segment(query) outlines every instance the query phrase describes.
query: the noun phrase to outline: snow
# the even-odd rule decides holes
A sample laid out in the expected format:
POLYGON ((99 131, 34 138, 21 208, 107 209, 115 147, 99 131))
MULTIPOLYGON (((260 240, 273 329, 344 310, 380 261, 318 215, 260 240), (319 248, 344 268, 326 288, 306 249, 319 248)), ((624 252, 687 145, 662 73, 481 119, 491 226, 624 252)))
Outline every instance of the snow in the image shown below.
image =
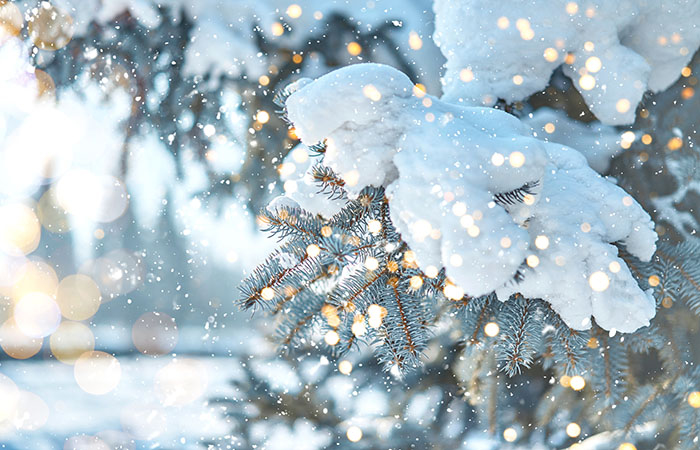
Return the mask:
POLYGON ((321 160, 303 144, 299 144, 285 157, 280 174, 280 178, 283 183, 285 194, 277 197, 270 202, 267 209, 272 212, 281 207, 298 207, 300 203, 304 204, 306 210, 314 214, 319 214, 324 217, 329 218, 338 212, 346 204, 344 199, 330 199, 327 194, 323 193, 313 177, 313 166, 321 160))
MULTIPOLYGON (((471 296, 483 295, 495 290, 503 301, 516 291, 527 297, 546 299, 570 327, 578 329, 589 328, 591 314, 602 327, 628 333, 648 324, 655 313, 654 299, 637 285, 613 243, 623 243, 631 254, 648 261, 655 250, 656 237, 650 217, 630 196, 591 169, 583 155, 569 147, 536 139, 527 125, 499 109, 453 105, 419 91, 404 74, 386 65, 364 64, 342 68, 311 82, 305 82, 287 99, 286 108, 298 135, 307 146, 325 140, 328 146, 322 162, 344 178, 349 195, 356 196, 366 185, 385 186, 390 202, 391 219, 416 255, 420 268, 445 267, 449 278, 471 296), (500 206, 494 202, 494 196, 528 185, 532 191, 524 203, 500 206), (518 270, 525 276, 520 284, 513 280, 518 270)), ((295 199, 304 208, 304 197, 295 199)))
POLYGON ((700 27, 696 24, 700 12, 700 1, 657 2, 642 0, 623 0, 614 2, 572 1, 564 0, 497 2, 485 0, 467 0, 459 2, 435 0, 436 22, 435 40, 448 61, 443 83, 446 99, 463 102, 468 105, 492 105, 500 98, 510 102, 521 100, 546 87, 553 72, 558 66, 563 65, 564 73, 571 77, 591 111, 605 124, 628 124, 634 121, 636 107, 647 89, 657 92, 665 89, 675 81, 700 44, 700 27))
MULTIPOLYGON (((104 443, 117 439, 124 443, 126 448, 201 448, 200 440, 225 435, 231 431, 231 423, 224 418, 216 404, 209 403, 208 399, 236 394, 230 384, 233 374, 230 358, 212 358, 190 357, 183 358, 119 357, 123 375, 117 389, 105 395, 91 395, 81 390, 74 378, 74 367, 54 361, 3 361, 0 367, 4 375, 13 380, 20 392, 38 396, 41 404, 48 408, 48 416, 33 430, 18 430, 6 421, 0 427, 0 448, 25 448, 30 441, 32 449, 46 449, 65 448, 107 448, 104 443), (205 379, 189 380, 183 377, 167 380, 161 376, 173 362, 193 366, 206 375, 205 379), (170 404, 161 386, 179 389, 179 395, 192 395, 185 404, 170 404), (73 442, 80 436, 93 439, 93 446, 70 447, 66 442, 73 442), (46 379, 46 373, 51 373, 50 380, 46 379)), ((37 408, 30 408, 24 420, 37 420, 37 408)))
POLYGON ((550 108, 542 107, 529 116, 522 120, 531 127, 534 136, 545 141, 559 143, 576 149, 585 156, 590 167, 602 174, 606 172, 610 165, 610 159, 622 152, 621 140, 621 133, 613 127, 601 124, 599 122, 583 123, 569 118, 565 113, 550 108))

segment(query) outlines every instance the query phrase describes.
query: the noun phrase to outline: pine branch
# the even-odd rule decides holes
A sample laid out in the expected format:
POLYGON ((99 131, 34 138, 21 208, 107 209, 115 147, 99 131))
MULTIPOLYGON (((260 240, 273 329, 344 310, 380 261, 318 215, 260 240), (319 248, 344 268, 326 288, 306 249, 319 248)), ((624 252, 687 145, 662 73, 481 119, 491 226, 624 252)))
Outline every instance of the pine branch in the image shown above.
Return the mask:
POLYGON ((347 205, 330 220, 330 224, 346 230, 364 231, 366 222, 370 219, 377 216, 384 200, 384 188, 365 187, 360 193, 357 199, 349 201, 347 205))
POLYGON ((617 339, 609 338, 607 333, 597 328, 596 333, 596 338, 598 341, 598 348, 591 351, 592 361, 592 370, 593 374, 592 383, 596 392, 603 393, 599 397, 600 403, 607 408, 618 404, 624 396, 627 385, 626 381, 629 368, 629 362, 626 346, 617 339))
POLYGON ((378 295, 377 290, 379 286, 386 283, 386 267, 371 271, 363 267, 348 277, 342 280, 332 291, 329 296, 329 303, 335 306, 346 307, 352 305, 359 308, 364 311, 378 295))
POLYGON ((390 368, 394 363, 402 373, 420 367, 420 356, 427 346, 428 336, 426 325, 429 320, 420 300, 412 295, 406 280, 401 280, 395 276, 391 276, 381 290, 378 304, 386 309, 386 315, 383 319, 382 326, 384 339, 378 349, 380 360, 390 368))
POLYGON ((321 235, 322 221, 301 208, 284 206, 271 211, 266 208, 259 213, 259 219, 265 226, 262 231, 267 232, 281 240, 290 236, 296 238, 304 239, 310 241, 314 241, 321 235))
POLYGON ((307 147, 309 151, 316 154, 316 156, 320 156, 325 154, 327 147, 327 145, 325 141, 316 144, 312 144, 307 147))
POLYGON ((308 290, 304 290, 294 296, 289 305, 289 309, 278 329, 278 333, 281 339, 281 347, 289 351, 292 346, 300 344, 305 337, 309 336, 315 324, 319 322, 322 316, 322 309, 325 303, 325 296, 313 293, 308 290))
POLYGON ((496 347, 496 356, 498 360, 505 363, 502 368, 510 377, 520 373, 522 367, 529 368, 533 362, 535 354, 541 343, 543 317, 537 301, 517 295, 506 301, 498 316, 498 321, 501 325, 501 338, 496 347))
POLYGON ((519 188, 509 191, 498 193, 493 196, 494 202, 500 206, 504 207, 508 205, 513 205, 524 202, 526 197, 535 194, 535 188, 540 184, 539 179, 534 181, 528 182, 519 188))
MULTIPOLYGON (((672 283, 675 287, 676 298, 683 299, 693 312, 700 315, 700 245, 688 242, 683 243, 675 246, 664 244, 659 245, 656 255, 663 266, 670 266, 671 274, 678 277, 677 283, 672 283)), ((674 290, 668 291, 672 295, 674 290)))
POLYGON ((288 112, 286 106, 286 102, 288 98, 295 92, 291 89, 289 84, 283 88, 278 90, 275 94, 273 98, 273 102, 279 109, 275 110, 275 112, 287 125, 292 126, 292 123, 288 116, 288 112))
POLYGON ((293 292, 300 286, 304 286, 319 273, 322 269, 317 258, 309 257, 304 246, 295 241, 284 245, 276 251, 262 264, 255 269, 251 275, 242 282, 239 288, 243 296, 239 302, 244 309, 257 308, 269 309, 285 298, 289 292, 293 292))
POLYGON ((647 385, 640 388, 634 398, 629 402, 628 411, 632 412, 623 427, 625 432, 629 433, 631 429, 641 421, 642 423, 649 408, 665 389, 666 383, 660 382, 655 385, 657 386, 647 385))
POLYGON ((319 193, 325 194, 332 200, 337 200, 347 198, 347 193, 345 190, 345 181, 340 178, 333 170, 320 164, 318 164, 313 167, 312 172, 314 181, 319 185, 320 189, 319 193))
POLYGON ((546 308, 546 321, 552 325, 553 329, 553 337, 551 350, 553 353, 555 363, 563 363, 564 374, 569 375, 576 375, 583 372, 584 357, 586 353, 586 346, 588 339, 588 332, 574 330, 567 326, 555 311, 547 303, 546 308))
POLYGON ((492 312, 492 307, 497 301, 494 294, 473 299, 469 302, 463 310, 464 319, 463 328, 465 336, 470 336, 466 341, 467 346, 472 346, 481 343, 480 337, 483 333, 483 328, 492 312))

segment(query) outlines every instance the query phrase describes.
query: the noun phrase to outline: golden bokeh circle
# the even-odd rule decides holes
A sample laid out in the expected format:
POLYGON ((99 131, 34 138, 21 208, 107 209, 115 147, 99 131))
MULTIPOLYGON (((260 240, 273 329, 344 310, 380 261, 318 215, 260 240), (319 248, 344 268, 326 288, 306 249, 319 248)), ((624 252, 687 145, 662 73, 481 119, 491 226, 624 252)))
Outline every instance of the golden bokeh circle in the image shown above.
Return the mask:
POLYGON ((33 356, 39 352, 42 346, 42 339, 30 337, 24 334, 17 325, 14 319, 10 318, 4 322, 0 328, 0 345, 6 354, 15 359, 27 359, 33 356))
POLYGON ((28 28, 29 36, 33 43, 39 48, 43 50, 55 51, 66 46, 70 41, 74 32, 73 20, 70 15, 61 9, 47 2, 43 2, 34 15, 29 19, 28 28))
POLYGON ((42 99, 47 100, 55 100, 56 96, 56 88, 55 83, 52 77, 46 72, 40 69, 35 69, 35 75, 37 83, 37 96, 42 99))
POLYGON ((78 322, 64 321, 59 326, 57 330, 51 335, 49 343, 53 355, 60 361, 70 365, 75 364, 76 360, 83 354, 94 350, 95 344, 95 337, 89 327, 82 323, 78 322))
POLYGON ((41 230, 40 223, 32 208, 20 203, 10 203, 0 207, 0 242, 0 250, 8 254, 29 254, 37 248, 41 237, 41 230))
POLYGON ((178 330, 174 318, 166 314, 157 312, 150 312, 142 315, 135 323, 132 329, 132 339, 135 346, 139 351, 147 355, 161 355, 166 354, 173 350, 178 341, 178 330))
POLYGON ((90 318, 96 313, 100 306, 101 302, 101 294, 97 284, 88 276, 83 274, 69 275, 61 281, 58 286, 56 292, 56 301, 64 317, 71 320, 85 320, 90 318))
POLYGON ((55 189, 52 188, 46 191, 41 197, 37 205, 37 217, 45 229, 53 233, 67 233, 70 229, 70 224, 67 211, 57 201, 55 189))
POLYGON ((13 36, 18 36, 23 26, 23 19, 22 14, 18 7, 14 3, 2 0, 0 0, 0 38, 3 34, 13 36))
POLYGON ((90 351, 84 353, 75 361, 74 370, 74 376, 77 383, 81 389, 88 393, 95 395, 103 395, 115 389, 119 383, 121 378, 121 369, 118 359, 107 353, 99 351, 90 351))
POLYGON ((54 295, 58 284, 58 278, 54 269, 47 263, 39 259, 32 259, 25 262, 22 267, 17 269, 19 275, 14 283, 9 286, 0 286, 0 295, 4 295, 10 297, 16 302, 28 294, 34 292, 40 292, 50 296, 54 295))

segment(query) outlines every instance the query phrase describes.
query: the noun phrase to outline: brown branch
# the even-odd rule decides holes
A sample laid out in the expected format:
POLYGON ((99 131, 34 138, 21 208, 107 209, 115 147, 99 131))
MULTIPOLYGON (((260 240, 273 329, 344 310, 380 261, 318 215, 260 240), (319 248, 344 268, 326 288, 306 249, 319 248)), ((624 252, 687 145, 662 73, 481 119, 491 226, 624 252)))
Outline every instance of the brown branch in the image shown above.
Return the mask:
MULTIPOLYGON (((284 270, 277 275, 272 277, 272 278, 268 284, 268 287, 272 287, 282 282, 282 281, 289 273, 297 268, 310 258, 308 256, 306 253, 300 260, 299 262, 292 267, 284 270)), ((248 297, 244 302, 245 307, 248 308, 256 304, 258 300, 262 300, 261 293, 257 292, 253 295, 248 297)))
POLYGON ((531 299, 525 299, 526 305, 521 316, 517 331, 515 335, 515 343, 513 346, 515 349, 512 354, 511 358, 509 358, 509 366, 517 366, 525 360, 520 354, 521 348, 524 342, 525 332, 525 328, 528 314, 532 304, 531 299))
POLYGON ((391 284, 395 299, 399 310, 399 314, 401 319, 402 327, 406 336, 407 340, 407 344, 405 348, 411 352, 414 356, 416 353, 416 347, 410 333, 408 322, 406 315, 405 316, 403 305, 401 301, 399 291, 398 293, 397 283, 389 283, 391 284))
POLYGON ((348 302, 352 302, 369 288, 373 284, 377 281, 383 276, 386 271, 386 268, 384 268, 377 272, 371 280, 367 282, 358 290, 352 294, 349 298, 344 301, 348 302))
POLYGON ((470 344, 476 344, 480 342, 478 338, 479 329, 480 330, 485 319, 487 309, 490 304, 490 300, 487 300, 482 308, 473 334, 470 340, 470 344))
POLYGON ((302 328, 305 325, 311 320, 312 320, 316 313, 315 312, 308 315, 299 321, 295 327, 287 336, 284 340, 282 345, 289 345, 291 341, 302 328))
POLYGON ((679 371, 670 379, 663 383, 659 383, 654 390, 644 401, 626 424, 624 428, 626 432, 629 432, 635 422, 649 405, 653 401, 669 386, 673 384, 680 375, 681 372, 679 371))
POLYGON ((287 303, 296 295, 308 286, 325 277, 327 274, 324 270, 315 277, 300 287, 298 288, 291 288, 289 292, 286 294, 285 298, 280 301, 275 308, 271 313, 272 315, 279 313, 286 303, 287 303))

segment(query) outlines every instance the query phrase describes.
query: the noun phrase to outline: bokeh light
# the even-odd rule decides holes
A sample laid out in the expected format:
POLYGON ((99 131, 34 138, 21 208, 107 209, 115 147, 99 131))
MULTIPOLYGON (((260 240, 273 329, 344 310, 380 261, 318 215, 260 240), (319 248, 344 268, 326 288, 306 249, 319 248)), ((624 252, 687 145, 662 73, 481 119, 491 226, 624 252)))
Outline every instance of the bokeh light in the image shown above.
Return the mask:
POLYGON ((504 440, 508 442, 514 442, 517 438, 517 432, 514 428, 510 427, 504 430, 503 433, 504 440))
POLYGON ((124 249, 118 249, 108 253, 103 257, 93 260, 88 261, 81 266, 79 272, 88 275, 97 283, 102 295, 102 303, 109 301, 116 296, 125 294, 130 292, 137 288, 143 281, 143 267, 141 258, 135 253, 124 249))
POLYGON ((88 393, 95 395, 102 395, 111 391, 116 388, 120 381, 122 372, 119 362, 115 357, 107 353, 99 351, 90 351, 82 354, 76 361, 74 367, 74 378, 81 389, 88 393))
POLYGON ((53 233, 64 233, 70 230, 70 226, 69 217, 67 211, 60 205, 56 196, 56 189, 50 188, 42 195, 37 205, 37 216, 41 224, 47 230, 53 233))
POLYGON ((88 319, 94 315, 100 307, 101 299, 101 295, 97 284, 88 276, 81 274, 76 274, 64 278, 59 284, 56 293, 56 301, 64 317, 71 320, 84 320, 88 319))
POLYGON ((93 333, 87 325, 79 322, 63 321, 55 332, 50 337, 49 343, 52 354, 60 361, 67 364, 74 364, 79 357, 83 354, 94 350, 95 344, 95 338, 93 333))
POLYGON ((58 278, 55 271, 50 265, 43 261, 38 259, 26 260, 21 267, 15 268, 17 277, 16 281, 12 284, 8 286, 4 286, 0 285, 0 294, 10 297, 16 301, 33 292, 39 292, 50 296, 54 296, 58 283, 58 278))
POLYGON ((35 250, 39 243, 41 235, 41 229, 39 221, 33 210, 24 204, 16 203, 7 204, 0 207, 0 237, 0 251, 10 255, 19 253, 28 254, 35 250))
POLYGON ((349 375, 352 371, 353 366, 351 362, 347 360, 343 360, 338 363, 338 369, 340 373, 345 375, 349 375))
POLYGON ((22 255, 9 255, 0 250, 0 295, 10 295, 12 288, 24 275, 27 268, 28 260, 22 255))
POLYGON ((590 275, 589 280, 589 284, 592 290, 599 292, 605 291, 609 287, 610 283, 610 279, 607 274, 601 271, 596 271, 590 275))
POLYGON ((55 100, 56 96, 56 88, 55 83, 52 77, 46 72, 40 69, 36 69, 34 73, 36 79, 37 85, 37 95, 40 99, 47 100, 55 100))
POLYGON ((358 56, 362 52, 362 48, 360 44, 356 42, 352 41, 354 42, 350 42, 347 46, 347 50, 350 55, 354 56, 358 56))
POLYGON ((580 391, 581 390, 585 387, 586 383, 584 378, 578 375, 571 377, 569 383, 572 389, 576 391, 580 391))
POLYGON ((157 312, 150 312, 142 315, 135 323, 132 328, 132 339, 135 346, 140 352, 149 355, 161 355, 166 354, 173 350, 178 341, 178 330, 174 318, 166 314, 157 312))
POLYGON ((56 183, 56 193, 59 204, 68 212, 80 218, 87 219, 97 222, 112 222, 118 218, 125 212, 128 205, 128 196, 124 184, 115 177, 108 175, 98 175, 88 171, 75 169, 68 172, 56 183))
POLYGON ((687 400, 689 405, 694 408, 700 408, 700 391, 693 391, 688 395, 688 399, 687 400))
POLYGON ((30 17, 28 25, 29 37, 36 46, 43 50, 49 50, 53 51, 65 47, 70 41, 74 33, 73 19, 63 10, 48 2, 42 2, 40 7, 36 8, 36 14, 30 17))
POLYGON ((357 442, 361 440, 363 435, 363 433, 361 429, 357 426, 352 425, 354 426, 350 426, 347 430, 346 435, 349 441, 353 442, 357 442))
POLYGON ((581 426, 574 422, 571 423, 569 423, 566 427, 566 432, 569 437, 573 438, 577 438, 581 433, 581 426))
POLYGON ((492 337, 494 337, 498 335, 500 331, 500 328, 498 324, 494 322, 488 322, 484 327, 484 332, 487 336, 492 337))
POLYGON ((23 333, 17 325, 13 318, 9 318, 0 327, 0 345, 5 353, 11 357, 17 359, 26 359, 31 357, 38 353, 42 346, 42 339, 38 338, 30 337, 23 333))
POLYGON ((20 331, 28 337, 37 338, 42 338, 51 334, 58 328, 61 320, 60 310, 53 298, 41 292, 35 292, 24 295, 15 306, 14 311, 14 319, 20 331))
POLYGON ((0 0, 0 39, 4 35, 15 36, 19 35, 23 25, 23 19, 22 14, 18 7, 14 3, 4 0, 0 0))

